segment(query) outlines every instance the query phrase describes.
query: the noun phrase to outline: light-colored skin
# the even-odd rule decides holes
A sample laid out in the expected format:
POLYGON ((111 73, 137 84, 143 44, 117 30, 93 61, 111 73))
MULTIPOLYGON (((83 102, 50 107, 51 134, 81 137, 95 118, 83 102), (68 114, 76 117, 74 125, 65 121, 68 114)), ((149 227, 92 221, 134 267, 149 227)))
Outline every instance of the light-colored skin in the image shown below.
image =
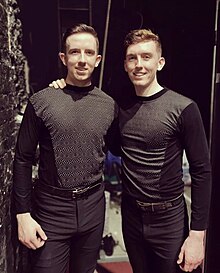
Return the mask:
POLYGON ((54 87, 56 89, 60 88, 63 89, 66 85, 65 79, 61 78, 63 79, 59 79, 52 81, 49 85, 50 87, 54 87))
POLYGON ((181 248, 180 254, 179 254, 177 262, 182 270, 186 272, 192 272, 193 269, 195 269, 203 262, 205 254, 205 233, 204 229, 203 231, 190 230, 189 235, 184 242, 181 248))
POLYGON ((101 55, 98 55, 96 42, 95 38, 92 34, 88 33, 76 33, 78 34, 73 34, 67 38, 66 43, 66 53, 59 53, 60 58, 63 63, 67 67, 68 73, 67 71, 66 83, 69 84, 81 87, 83 87, 91 85, 91 78, 94 68, 98 66, 101 59, 101 55))
POLYGON ((40 225, 31 217, 30 213, 20 213, 22 214, 17 214, 18 230, 18 235, 19 241, 25 245, 27 247, 34 250, 38 248, 42 247, 47 239, 47 237, 45 233, 42 229, 40 225))
POLYGON ((165 63, 165 59, 161 55, 160 51, 158 50, 154 41, 147 41, 134 44, 130 45, 127 49, 124 64, 124 68, 134 86, 136 94, 139 96, 149 96, 159 92, 162 88, 157 81, 157 71, 161 71, 165 63))
MULTIPOLYGON (((145 41, 139 43, 130 45, 127 49, 126 56, 124 63, 124 68, 134 86, 136 94, 139 96, 150 96, 162 90, 164 88, 157 82, 157 71, 161 71, 165 64, 165 59, 161 56, 161 52, 157 47, 155 41, 145 41)), ((182 270, 186 272, 192 272, 193 269, 195 269, 203 262, 205 250, 204 242, 205 236, 205 232, 203 229, 202 231, 190 230, 189 234, 182 246, 179 254, 177 262, 182 270)), ((66 84, 63 78, 50 84, 50 86, 57 88, 63 88, 66 84)))
MULTIPOLYGON (((58 84, 61 88, 65 87, 66 83, 77 86, 82 87, 91 85, 91 77, 94 69, 98 66, 101 59, 101 55, 98 55, 98 50, 96 40, 92 34, 88 33, 76 33, 78 34, 73 34, 67 38, 66 45, 66 53, 59 53, 60 58, 63 63, 67 68, 67 76, 65 82, 64 79, 60 80, 58 84)), ((30 213, 28 211, 27 213, 16 214, 18 225, 18 237, 21 243, 22 243, 29 248, 34 250, 41 247, 45 244, 47 237, 45 233, 42 229, 40 225, 32 218, 30 213)), ((52 86, 56 87, 55 80, 52 86)))

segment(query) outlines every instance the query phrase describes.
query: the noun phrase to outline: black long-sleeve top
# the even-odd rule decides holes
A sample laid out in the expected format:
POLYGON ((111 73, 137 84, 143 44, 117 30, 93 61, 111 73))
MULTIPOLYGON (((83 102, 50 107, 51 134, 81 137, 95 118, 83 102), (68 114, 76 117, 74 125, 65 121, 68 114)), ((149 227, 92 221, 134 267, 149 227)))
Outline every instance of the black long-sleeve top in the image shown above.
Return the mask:
POLYGON ((182 180, 182 160, 183 150, 185 149, 187 158, 189 162, 190 171, 192 182, 192 205, 191 228, 195 230, 202 230, 207 228, 209 207, 210 205, 211 180, 211 170, 207 143, 202 121, 197 105, 194 101, 168 89, 163 89, 162 91, 149 97, 137 97, 131 106, 120 110, 119 118, 122 150, 122 159, 123 181, 124 191, 137 199, 147 202, 158 202, 165 200, 173 199, 183 193, 184 188, 184 184, 182 180))
POLYGON ((110 144, 111 132, 111 127, 117 119, 118 109, 117 105, 112 98, 97 88, 92 86, 86 87, 79 87, 67 85, 63 90, 51 88, 47 88, 40 91, 31 96, 25 111, 20 128, 18 136, 14 161, 13 186, 16 213, 30 212, 31 208, 32 172, 32 167, 37 147, 39 144, 39 167, 38 171, 39 179, 43 183, 58 187, 67 188, 73 188, 79 186, 86 186, 100 179, 103 174, 103 165, 105 158, 106 148, 106 144, 110 144))

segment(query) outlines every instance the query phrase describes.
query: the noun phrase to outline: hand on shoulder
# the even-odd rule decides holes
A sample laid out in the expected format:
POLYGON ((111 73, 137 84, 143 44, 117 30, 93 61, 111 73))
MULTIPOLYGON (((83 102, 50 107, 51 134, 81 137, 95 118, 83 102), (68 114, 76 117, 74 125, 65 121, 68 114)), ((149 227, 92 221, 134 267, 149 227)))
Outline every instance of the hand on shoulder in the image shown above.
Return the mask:
POLYGON ((52 81, 49 85, 49 87, 52 87, 56 89, 60 88, 63 89, 66 85, 66 83, 64 79, 62 78, 63 79, 59 79, 52 81))

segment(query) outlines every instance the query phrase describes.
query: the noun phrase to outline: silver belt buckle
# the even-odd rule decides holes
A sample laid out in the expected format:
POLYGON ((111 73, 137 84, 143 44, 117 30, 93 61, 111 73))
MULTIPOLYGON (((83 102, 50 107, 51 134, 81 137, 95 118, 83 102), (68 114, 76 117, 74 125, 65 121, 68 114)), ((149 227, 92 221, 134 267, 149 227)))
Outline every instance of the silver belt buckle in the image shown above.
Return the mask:
POLYGON ((77 196, 78 195, 79 195, 86 192, 89 188, 90 187, 85 187, 87 188, 79 189, 81 188, 77 188, 73 190, 72 191, 72 197, 74 200, 77 196))
POLYGON ((137 200, 136 199, 137 204, 141 207, 148 207, 152 206, 152 203, 147 203, 137 200))

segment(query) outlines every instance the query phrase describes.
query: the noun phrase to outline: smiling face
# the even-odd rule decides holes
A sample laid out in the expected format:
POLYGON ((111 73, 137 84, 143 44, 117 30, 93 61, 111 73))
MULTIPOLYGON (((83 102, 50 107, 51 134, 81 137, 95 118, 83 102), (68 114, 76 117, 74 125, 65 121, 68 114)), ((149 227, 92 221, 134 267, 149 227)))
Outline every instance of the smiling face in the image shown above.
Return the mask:
POLYGON ((91 84, 91 78, 94 68, 97 67, 102 57, 98 53, 98 49, 96 40, 94 36, 89 33, 84 32, 80 33, 75 33, 69 36, 66 40, 66 53, 59 53, 60 57, 63 63, 68 69, 66 81, 69 84, 84 87, 82 86, 87 86, 91 84))
POLYGON ((161 52, 158 47, 155 41, 149 40, 150 41, 142 41, 138 43, 132 44, 127 47, 126 53, 126 57, 124 63, 124 67, 131 81, 134 85, 137 94, 142 93, 150 90, 157 87, 158 85, 156 73, 164 67, 165 61, 163 57, 161 57, 161 52))

